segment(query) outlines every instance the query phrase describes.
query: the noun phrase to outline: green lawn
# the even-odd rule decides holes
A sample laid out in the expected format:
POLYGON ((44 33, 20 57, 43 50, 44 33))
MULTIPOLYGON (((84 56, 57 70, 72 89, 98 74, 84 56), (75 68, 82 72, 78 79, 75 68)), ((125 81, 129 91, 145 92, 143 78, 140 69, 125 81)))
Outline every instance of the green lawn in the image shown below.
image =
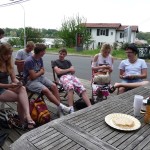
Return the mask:
MULTIPOLYGON (((93 57, 95 54, 99 53, 99 50, 95 49, 96 50, 88 50, 78 51, 75 49, 71 48, 67 48, 68 54, 70 54, 83 55, 87 56, 85 55, 93 57)), ((126 55, 124 50, 112 50, 112 55, 113 57, 122 59, 126 58, 126 55)), ((61 49, 51 48, 47 48, 47 52, 51 52, 58 53, 58 51, 61 49)), ((18 48, 13 49, 16 50, 18 50, 18 48)))
MULTIPOLYGON (((84 55, 93 56, 98 53, 99 53, 99 50, 95 49, 97 50, 90 50, 76 51, 75 49, 71 48, 67 48, 68 54, 75 54, 84 55)), ((123 59, 126 58, 126 55, 124 50, 112 50, 112 56, 116 57, 114 58, 119 58, 123 59)), ((52 49, 47 49, 48 52, 58 52, 59 50, 60 49, 56 49, 52 48, 54 49, 50 48, 52 49)))

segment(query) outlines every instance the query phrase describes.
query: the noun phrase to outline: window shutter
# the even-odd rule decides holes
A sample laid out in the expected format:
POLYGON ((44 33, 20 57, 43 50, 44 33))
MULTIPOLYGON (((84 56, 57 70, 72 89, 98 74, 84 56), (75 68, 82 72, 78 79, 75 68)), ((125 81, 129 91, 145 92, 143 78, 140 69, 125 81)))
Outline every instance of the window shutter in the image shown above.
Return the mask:
POLYGON ((99 36, 100 30, 101 29, 97 29, 97 36, 99 36))
POLYGON ((109 29, 106 29, 106 36, 109 36, 109 29))

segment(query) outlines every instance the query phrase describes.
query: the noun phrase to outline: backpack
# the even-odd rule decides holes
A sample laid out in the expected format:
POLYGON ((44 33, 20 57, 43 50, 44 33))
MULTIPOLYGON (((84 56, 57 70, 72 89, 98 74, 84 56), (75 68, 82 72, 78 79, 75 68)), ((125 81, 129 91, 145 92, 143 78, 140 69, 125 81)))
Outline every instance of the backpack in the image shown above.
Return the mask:
MULTIPOLYGON (((79 110, 82 109, 86 108, 87 106, 84 100, 80 97, 79 99, 74 102, 74 105, 75 109, 79 110)), ((90 101, 93 106, 94 102, 91 98, 90 100, 90 101)))
POLYGON ((51 119, 51 115, 45 103, 42 99, 38 98, 39 99, 32 99, 29 101, 30 109, 30 114, 32 118, 35 122, 37 125, 42 125, 49 122, 51 119))

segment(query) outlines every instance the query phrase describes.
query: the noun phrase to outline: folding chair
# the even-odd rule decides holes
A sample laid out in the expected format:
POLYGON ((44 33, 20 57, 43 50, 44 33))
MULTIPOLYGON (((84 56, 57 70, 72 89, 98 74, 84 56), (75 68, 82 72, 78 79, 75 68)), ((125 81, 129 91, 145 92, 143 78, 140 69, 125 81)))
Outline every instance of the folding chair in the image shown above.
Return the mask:
POLYGON ((66 98, 67 94, 67 93, 64 89, 61 83, 60 84, 58 77, 57 79, 57 75, 55 71, 54 70, 54 60, 51 61, 51 66, 53 74, 53 81, 57 86, 58 90, 60 94, 60 97, 66 98))
MULTIPOLYGON (((92 70, 92 77, 91 81, 92 93, 92 99, 95 103, 99 101, 106 100, 108 95, 109 95, 109 91, 108 90, 110 87, 110 83, 99 84, 95 83, 93 79, 94 77, 94 75, 96 72, 92 70)), ((93 59, 91 62, 91 66, 93 61, 93 59)))

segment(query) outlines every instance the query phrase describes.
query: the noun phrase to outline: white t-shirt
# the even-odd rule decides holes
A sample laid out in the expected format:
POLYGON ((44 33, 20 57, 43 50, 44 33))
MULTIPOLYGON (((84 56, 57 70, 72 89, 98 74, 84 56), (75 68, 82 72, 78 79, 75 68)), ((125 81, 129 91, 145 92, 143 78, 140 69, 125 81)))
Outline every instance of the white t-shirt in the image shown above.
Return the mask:
POLYGON ((106 64, 109 65, 113 70, 113 63, 112 58, 110 54, 106 57, 103 57, 101 53, 99 53, 98 56, 98 58, 96 62, 92 62, 92 67, 94 67, 106 64))
POLYGON ((145 60, 141 59, 136 59, 138 60, 134 63, 130 63, 128 59, 124 60, 122 60, 119 66, 119 69, 124 70, 126 75, 141 75, 141 73, 142 69, 146 69, 147 68, 147 64, 146 64, 145 60))
POLYGON ((16 59, 21 60, 25 60, 27 57, 32 55, 32 53, 30 52, 28 53, 24 50, 26 49, 22 49, 18 51, 16 55, 16 59))

